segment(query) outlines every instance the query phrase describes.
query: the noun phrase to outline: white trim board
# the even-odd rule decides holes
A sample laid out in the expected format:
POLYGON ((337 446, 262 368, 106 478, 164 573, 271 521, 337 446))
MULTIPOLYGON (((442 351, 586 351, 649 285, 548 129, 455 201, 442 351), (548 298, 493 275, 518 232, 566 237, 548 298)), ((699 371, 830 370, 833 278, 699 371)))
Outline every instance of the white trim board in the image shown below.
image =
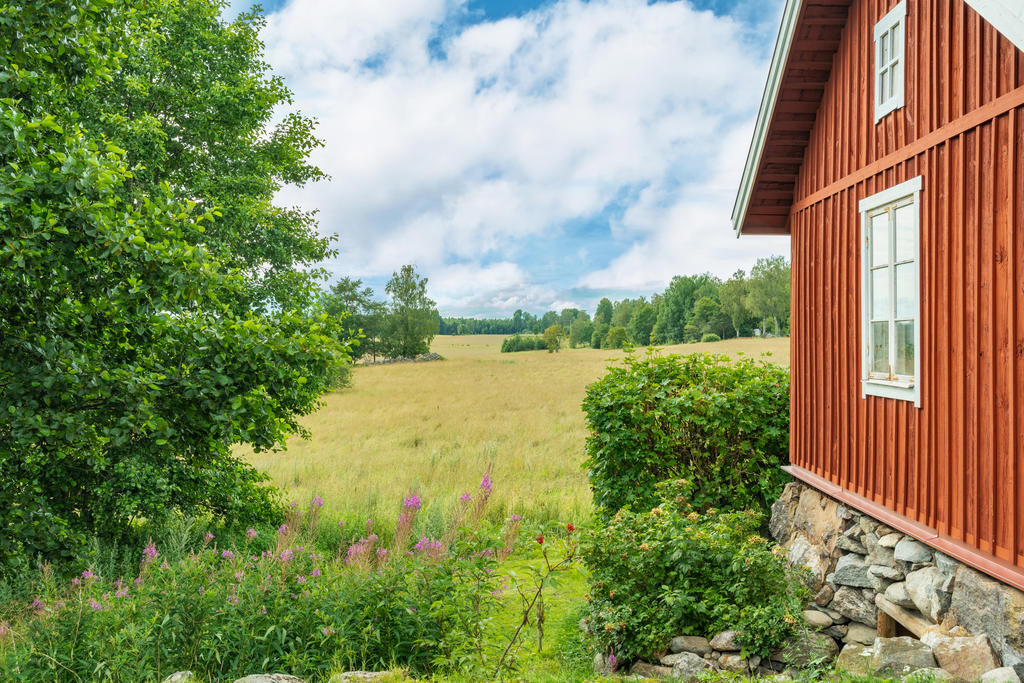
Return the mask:
MULTIPOLYGON (((747 157, 732 214, 732 227, 738 238, 746 216, 753 187, 763 153, 770 121, 774 112, 786 64, 796 29, 796 21, 805 0, 786 0, 779 32, 775 46, 767 80, 747 157)), ((1024 50, 1024 0, 965 0, 966 4, 1022 50, 1024 50)))

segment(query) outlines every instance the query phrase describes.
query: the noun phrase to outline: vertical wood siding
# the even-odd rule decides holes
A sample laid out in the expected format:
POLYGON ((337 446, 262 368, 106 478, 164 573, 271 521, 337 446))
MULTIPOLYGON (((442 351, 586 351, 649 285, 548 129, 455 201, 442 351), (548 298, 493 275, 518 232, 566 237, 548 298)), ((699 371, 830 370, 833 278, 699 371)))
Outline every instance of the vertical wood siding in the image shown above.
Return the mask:
POLYGON ((792 359, 793 379, 791 457, 793 464, 983 553, 1024 568, 1024 105, 1016 105, 1024 85, 1024 54, 959 0, 907 0, 906 106, 875 125, 873 111, 873 25, 895 5, 896 0, 854 0, 798 179, 791 222, 793 268, 792 359), (859 200, 917 175, 922 175, 920 256, 922 407, 898 400, 860 396, 861 362, 859 200), (979 122, 923 145, 932 134, 973 114, 979 122), (863 178, 865 168, 881 162, 884 167, 863 178))

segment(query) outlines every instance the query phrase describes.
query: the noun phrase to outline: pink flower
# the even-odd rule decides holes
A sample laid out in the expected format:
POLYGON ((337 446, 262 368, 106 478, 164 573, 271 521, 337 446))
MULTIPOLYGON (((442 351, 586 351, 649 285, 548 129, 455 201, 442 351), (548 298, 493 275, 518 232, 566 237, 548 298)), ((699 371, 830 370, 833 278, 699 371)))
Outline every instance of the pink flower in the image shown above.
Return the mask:
POLYGON ((5 622, 0 622, 0 638, 4 638, 11 633, 11 629, 8 622, 4 621, 5 622))
POLYGON ((249 528, 246 532, 246 535, 248 539, 252 540, 256 539, 258 535, 257 531, 253 528, 249 528))
POLYGON ((234 578, 239 581, 243 580, 245 576, 245 574, 243 571, 239 571, 234 574, 234 578))
POLYGON ((142 576, 138 576, 134 581, 133 583, 136 585, 141 585, 143 582, 143 578, 142 576))
POLYGON ((226 549, 222 551, 221 556, 224 559, 229 560, 234 558, 234 554, 230 549, 226 549))
POLYGON ((145 547, 143 551, 144 561, 150 561, 155 559, 159 554, 155 547, 155 544, 151 538, 148 543, 145 547))
POLYGON ((37 613, 41 612, 45 610, 45 603, 40 597, 36 597, 31 604, 31 608, 37 613))
POLYGON ((279 535, 287 535, 289 532, 289 528, 288 524, 283 524, 279 527, 278 531, 279 535))
POLYGON ((489 476, 485 475, 481 482, 480 487, 486 494, 490 494, 492 490, 492 482, 489 476))
POLYGON ((296 578, 296 582, 300 584, 302 584, 306 582, 308 577, 302 576, 301 575, 296 578))
POLYGON ((326 636, 334 635, 335 631, 332 627, 328 626, 324 626, 322 630, 323 634, 326 636))
POLYGON ((293 559, 294 555, 293 551, 290 549, 286 549, 280 553, 280 557, 281 561, 285 563, 289 562, 293 559))
POLYGON ((512 522, 513 521, 520 521, 522 520, 522 516, 517 514, 513 514, 511 517, 512 522))
POLYGON ((261 610, 261 614, 266 615, 267 613, 267 611, 265 607, 264 606, 261 610))
POLYGON ((239 598, 235 595, 231 595, 227 597, 227 602, 233 605, 237 605, 239 601, 239 598))
POLYGON ((324 501, 322 497, 317 496, 312 499, 311 506, 315 509, 319 509, 324 505, 324 501))
POLYGON ((467 504, 471 502, 472 498, 472 496, 468 493, 464 493, 460 496, 460 500, 463 504, 467 504))
POLYGON ((310 574, 309 573, 310 578, 316 578, 321 576, 321 570, 317 567, 312 570, 310 574))
POLYGON ((89 582, 95 581, 97 577, 93 572, 87 569, 83 571, 81 575, 83 580, 89 582))
POLYGON ((93 598, 89 603, 92 610, 96 611, 100 611, 104 608, 102 604, 93 598))
POLYGON ((127 589, 121 588, 115 592, 115 597, 119 598, 123 598, 130 597, 130 593, 127 589))
POLYGON ((607 666, 610 672, 614 672, 617 667, 617 658, 613 653, 608 656, 607 662, 607 666))
POLYGON ((204 536, 204 544, 208 544, 213 541, 215 535, 211 532, 207 532, 204 536))
POLYGON ((403 508, 409 510, 416 511, 420 509, 422 504, 421 497, 414 493, 412 495, 404 499, 403 508))
POLYGON ((76 586, 81 585, 81 581, 82 580, 77 577, 75 577, 71 579, 71 583, 76 586))

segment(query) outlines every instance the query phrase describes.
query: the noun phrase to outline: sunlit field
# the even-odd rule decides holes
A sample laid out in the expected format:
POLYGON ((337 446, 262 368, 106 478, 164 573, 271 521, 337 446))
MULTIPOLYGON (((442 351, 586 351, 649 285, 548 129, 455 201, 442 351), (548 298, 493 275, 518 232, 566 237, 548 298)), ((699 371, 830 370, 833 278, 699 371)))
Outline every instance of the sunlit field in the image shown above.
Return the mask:
MULTIPOLYGON (((422 494, 427 514, 442 516, 462 492, 474 493, 489 467, 494 484, 491 515, 522 514, 536 521, 585 519, 592 505, 583 463, 586 428, 580 406, 587 385, 603 375, 608 364, 624 356, 622 351, 566 348, 556 354, 539 351, 499 354, 502 335, 481 336, 444 336, 435 338, 432 350, 446 357, 446 361, 355 367, 352 388, 326 397, 323 409, 303 421, 312 433, 311 440, 292 439, 286 452, 263 454, 243 453, 295 499, 308 500, 317 494, 326 500, 325 514, 354 521, 373 517, 389 520, 410 488, 422 494)), ((745 339, 665 347, 664 353, 718 352, 730 355, 770 353, 772 362, 789 365, 789 339, 745 339)))

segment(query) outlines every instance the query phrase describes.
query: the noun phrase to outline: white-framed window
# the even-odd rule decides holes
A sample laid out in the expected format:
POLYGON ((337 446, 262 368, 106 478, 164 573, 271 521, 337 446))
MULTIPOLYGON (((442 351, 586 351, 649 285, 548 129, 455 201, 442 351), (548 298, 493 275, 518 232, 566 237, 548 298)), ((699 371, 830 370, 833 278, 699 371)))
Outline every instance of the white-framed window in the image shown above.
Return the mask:
POLYGON ((862 397, 869 395, 915 401, 915 406, 920 407, 920 305, 919 264, 920 200, 923 177, 919 176, 859 201, 861 224, 862 344, 862 397))
POLYGON ((875 64, 875 119, 876 123, 889 113, 904 106, 905 100, 904 90, 905 80, 905 50, 906 0, 903 0, 875 25, 874 32, 875 64))

